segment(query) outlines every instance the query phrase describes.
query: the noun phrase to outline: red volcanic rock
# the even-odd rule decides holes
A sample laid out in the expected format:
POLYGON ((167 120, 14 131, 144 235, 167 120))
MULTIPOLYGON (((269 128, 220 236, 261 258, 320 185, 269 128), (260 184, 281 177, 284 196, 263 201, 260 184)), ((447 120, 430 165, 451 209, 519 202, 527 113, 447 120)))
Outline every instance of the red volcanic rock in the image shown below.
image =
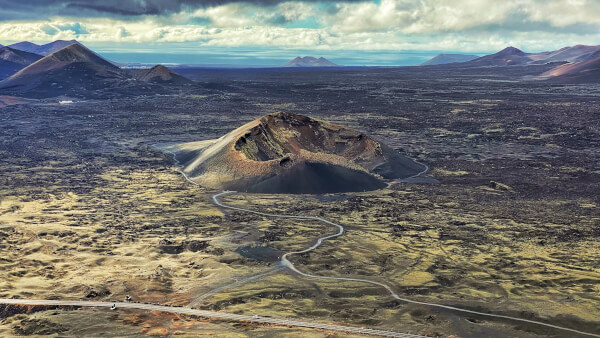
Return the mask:
POLYGON ((542 74, 541 77, 553 78, 554 81, 563 81, 600 82, 600 57, 590 60, 564 64, 542 74))

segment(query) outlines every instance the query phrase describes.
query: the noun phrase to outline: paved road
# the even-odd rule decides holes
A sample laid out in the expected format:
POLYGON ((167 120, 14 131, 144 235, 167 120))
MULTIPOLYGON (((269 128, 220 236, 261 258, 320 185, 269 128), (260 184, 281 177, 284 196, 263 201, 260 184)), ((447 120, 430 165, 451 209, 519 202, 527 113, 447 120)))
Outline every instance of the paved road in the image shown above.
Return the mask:
POLYGON ((281 263, 291 270, 303 276, 310 278, 359 282, 373 284, 385 288, 393 298, 404 302, 432 307, 442 308, 464 313, 468 313, 482 316, 505 319, 539 325, 565 331, 596 337, 600 337, 599 334, 590 333, 537 321, 514 317, 502 315, 481 312, 440 304, 417 301, 400 297, 389 285, 371 280, 345 277, 334 277, 314 275, 300 271, 295 266, 288 258, 290 255, 305 253, 314 250, 326 240, 340 236, 344 233, 344 227, 321 217, 290 215, 284 215, 265 213, 243 208, 226 205, 219 201, 219 197, 229 194, 236 193, 232 191, 225 191, 212 196, 213 202, 219 206, 225 208, 250 213, 267 217, 312 220, 319 221, 337 227, 338 231, 337 233, 319 238, 315 244, 305 250, 287 253, 282 256, 281 263))
POLYGON ((414 338, 427 338, 424 336, 381 330, 347 326, 302 321, 287 319, 244 315, 207 311, 182 307, 176 307, 148 304, 140 303, 85 301, 34 300, 16 299, 0 299, 0 304, 29 305, 57 306, 95 307, 110 308, 114 303, 118 309, 134 309, 150 311, 160 311, 181 314, 205 317, 205 318, 238 321, 252 322, 262 324, 270 324, 282 326, 287 326, 308 328, 369 335, 391 337, 414 338))
POLYGON ((343 235, 344 231, 343 226, 329 221, 321 217, 309 216, 283 215, 266 213, 227 205, 222 203, 218 198, 222 196, 237 193, 234 191, 226 191, 213 195, 212 198, 213 202, 220 207, 254 214, 267 217, 280 218, 295 219, 310 220, 322 222, 336 227, 338 231, 334 234, 322 237, 317 240, 315 244, 306 249, 299 251, 285 253, 280 260, 280 264, 288 268, 294 272, 306 277, 312 278, 323 279, 349 281, 368 283, 382 287, 389 291, 392 296, 397 299, 400 299, 396 293, 387 285, 382 283, 370 280, 345 277, 332 277, 313 275, 301 271, 287 258, 293 255, 300 254, 312 251, 321 246, 324 241, 330 239, 343 235))
MULTIPOLYGON (((320 217, 295 215, 271 214, 227 205, 220 202, 219 197, 229 194, 237 193, 234 191, 225 191, 212 196, 213 202, 220 207, 268 217, 293 219, 316 220, 334 226, 338 229, 337 233, 319 238, 315 244, 305 250, 287 253, 282 256, 281 264, 298 274, 309 278, 361 282, 379 286, 386 289, 393 298, 404 302, 451 310, 459 312, 473 314, 487 317, 505 319, 519 322, 523 322, 553 328, 559 330, 600 338, 600 334, 590 333, 574 329, 532 320, 508 316, 470 310, 441 304, 417 301, 400 297, 389 285, 371 280, 345 277, 336 277, 320 276, 314 275, 300 271, 295 266, 288 258, 290 255, 305 253, 314 250, 326 240, 341 236, 344 232, 343 226, 320 217)), ((185 179, 192 184, 197 186, 199 184, 191 180, 181 169, 180 172, 185 179)), ((425 165, 424 170, 411 177, 416 177, 428 171, 429 167, 425 165)), ((174 153, 169 152, 178 166, 179 162, 174 153)))

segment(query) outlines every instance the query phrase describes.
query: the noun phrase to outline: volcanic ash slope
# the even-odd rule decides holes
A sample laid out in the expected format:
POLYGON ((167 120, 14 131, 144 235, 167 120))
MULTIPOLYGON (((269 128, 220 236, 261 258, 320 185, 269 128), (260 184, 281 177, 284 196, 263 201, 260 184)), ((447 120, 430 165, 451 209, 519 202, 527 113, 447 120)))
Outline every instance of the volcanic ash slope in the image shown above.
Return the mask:
POLYGON ((357 130, 304 116, 288 113, 274 113, 262 117, 242 126, 214 141, 202 141, 169 146, 164 148, 174 153, 177 160, 182 164, 185 174, 200 185, 211 188, 263 193, 328 193, 373 190, 385 187, 383 179, 406 178, 420 172, 425 168, 411 159, 401 155, 384 144, 380 143, 357 130))

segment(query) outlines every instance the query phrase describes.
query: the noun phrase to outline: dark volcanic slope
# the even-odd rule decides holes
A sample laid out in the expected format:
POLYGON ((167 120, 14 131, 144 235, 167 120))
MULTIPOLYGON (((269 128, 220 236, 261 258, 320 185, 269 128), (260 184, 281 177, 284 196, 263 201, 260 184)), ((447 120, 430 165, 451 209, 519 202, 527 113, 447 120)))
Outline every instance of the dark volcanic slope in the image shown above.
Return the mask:
POLYGON ((421 65, 437 65, 453 63, 458 63, 470 61, 479 57, 475 55, 455 54, 439 54, 421 65))
POLYGON ((14 49, 7 47, 0 47, 0 60, 5 61, 16 63, 22 65, 29 65, 42 58, 42 56, 35 54, 14 49))
POLYGON ((152 68, 132 71, 133 77, 138 80, 151 83, 168 84, 179 84, 179 85, 192 83, 192 81, 186 78, 172 70, 162 65, 157 65, 152 68))
POLYGON ((419 173, 424 167, 383 144, 356 130, 300 115, 285 113, 273 113, 251 122, 231 132, 201 149, 194 143, 180 145, 171 150, 175 151, 178 159, 183 164, 185 173, 201 185, 213 188, 266 193, 327 193, 372 190, 385 187, 384 178, 405 178, 419 173))
POLYGON ((519 65, 523 65, 529 63, 533 61, 526 53, 514 47, 507 47, 501 51, 494 54, 484 56, 465 63, 465 65, 472 66, 502 66, 519 65))
POLYGON ((322 57, 318 58, 318 59, 314 57, 308 56, 304 57, 297 57, 283 65, 286 67, 337 67, 340 66, 322 57))
POLYGON ((0 89, 4 92, 24 94, 36 97, 48 97, 60 95, 66 93, 71 89, 84 90, 90 90, 105 87, 109 81, 128 79, 129 75, 109 62, 103 59, 87 48, 79 44, 73 44, 49 55, 28 66, 0 83, 0 89))
POLYGON ((35 54, 13 49, 9 47, 0 47, 0 79, 3 79, 17 72, 27 66, 33 63, 42 58, 42 56, 35 54))
POLYGON ((56 40, 56 41, 43 45, 40 46, 36 52, 41 55, 45 55, 43 56, 49 55, 73 44, 80 44, 78 41, 74 40, 64 41, 66 40, 56 40))
POLYGON ((245 187, 245 191, 256 193, 272 193, 313 194, 336 193, 359 191, 369 191, 385 188, 387 184, 375 177, 358 170, 349 169, 342 166, 321 163, 305 162, 293 167, 288 170, 259 182, 245 187))

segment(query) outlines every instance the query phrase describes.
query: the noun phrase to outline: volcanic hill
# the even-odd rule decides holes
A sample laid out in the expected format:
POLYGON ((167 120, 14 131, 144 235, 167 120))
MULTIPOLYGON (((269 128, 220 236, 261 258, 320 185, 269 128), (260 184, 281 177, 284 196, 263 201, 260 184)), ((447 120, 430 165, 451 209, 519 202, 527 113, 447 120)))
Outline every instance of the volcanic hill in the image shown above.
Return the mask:
POLYGON ((424 166, 403 155, 357 130, 304 116, 290 113, 272 113, 244 125, 216 140, 195 142, 168 146, 163 148, 175 154, 177 161, 183 165, 184 172, 189 178, 203 186, 215 189, 224 189, 262 193, 329 193, 373 190, 385 187, 384 179, 406 178, 415 175, 424 170, 424 166))
POLYGON ((422 66, 431 65, 440 65, 454 63, 460 63, 470 61, 479 57, 477 55, 457 54, 440 54, 436 56, 421 64, 422 66))
POLYGON ((131 77, 129 74, 99 56, 87 48, 79 44, 72 44, 47 56, 24 68, 10 77, 0 82, 0 88, 4 91, 39 97, 49 97, 66 94, 70 91, 92 90, 106 87, 108 83, 114 83, 131 77))
POLYGON ((338 67, 340 66, 322 57, 318 58, 318 59, 314 57, 310 56, 304 57, 297 57, 283 65, 285 67, 338 67))
POLYGON ((598 53, 600 50, 600 46, 596 46, 576 45, 577 46, 564 47, 558 50, 554 51, 545 52, 529 54, 528 57, 532 59, 538 63, 561 62, 569 62, 586 61, 591 60, 595 58, 594 53, 598 53))
POLYGON ((151 83, 170 84, 188 84, 193 82, 172 70, 162 65, 157 65, 151 68, 136 70, 132 71, 133 77, 138 80, 151 83))
POLYGON ((564 64, 542 74, 539 78, 547 78, 557 82, 598 82, 600 78, 600 57, 590 60, 564 64))
POLYGON ((499 66, 522 65, 527 64, 533 61, 528 55, 528 54, 514 47, 508 47, 496 53, 480 57, 470 61, 466 62, 465 65, 472 66, 499 66))
POLYGON ((0 79, 5 78, 17 72, 27 66, 33 63, 42 58, 42 56, 35 54, 18 50, 6 46, 4 47, 0 47, 0 79))

